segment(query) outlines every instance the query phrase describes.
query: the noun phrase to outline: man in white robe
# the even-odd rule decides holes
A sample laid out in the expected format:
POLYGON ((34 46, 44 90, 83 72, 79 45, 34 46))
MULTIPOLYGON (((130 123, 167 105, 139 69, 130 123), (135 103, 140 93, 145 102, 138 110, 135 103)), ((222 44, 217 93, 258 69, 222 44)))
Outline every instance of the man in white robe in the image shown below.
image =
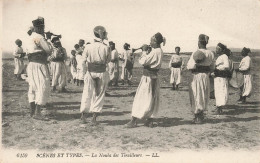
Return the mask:
POLYGON ((222 110, 225 106, 227 104, 229 93, 228 89, 229 85, 228 81, 230 72, 229 58, 228 57, 225 53, 227 47, 221 43, 219 43, 216 48, 216 52, 219 56, 216 61, 215 66, 215 70, 213 74, 215 78, 214 79, 214 88, 216 103, 216 111, 215 109, 216 114, 222 114, 223 110, 222 110))
POLYGON ((142 55, 139 59, 139 63, 144 66, 143 73, 143 75, 139 84, 134 100, 132 108, 132 117, 131 121, 126 124, 127 129, 128 128, 132 128, 137 126, 137 119, 146 119, 146 121, 145 125, 149 127, 153 127, 153 119, 157 116, 159 109, 159 105, 160 97, 159 99, 160 85, 160 81, 158 77, 158 72, 162 64, 163 52, 160 46, 160 45, 163 41, 163 37, 160 33, 156 33, 151 39, 151 45, 153 49, 148 55, 143 51, 142 55))
POLYGON ((49 71, 47 65, 47 57, 51 54, 51 50, 45 38, 44 37, 44 20, 41 16, 39 18, 33 21, 32 22, 34 27, 34 31, 31 35, 30 37, 30 41, 28 45, 28 57, 29 63, 27 69, 29 86, 28 97, 31 109, 31 116, 32 116, 36 119, 45 120, 45 119, 41 114, 41 107, 47 104, 48 98, 50 95, 50 80, 49 71))
POLYGON ((242 50, 241 54, 243 57, 243 58, 240 63, 239 68, 235 71, 237 71, 243 74, 244 78, 244 82, 242 86, 240 88, 240 96, 239 103, 246 103, 246 98, 251 96, 252 90, 252 74, 251 76, 252 61, 248 54, 251 52, 249 48, 245 48, 245 46, 242 50))
POLYGON ((104 44, 102 40, 107 39, 107 33, 104 27, 100 26, 94 27, 94 33, 96 37, 93 44, 89 44, 85 49, 83 53, 83 58, 88 64, 87 71, 85 75, 84 82, 84 86, 81 103, 80 110, 82 122, 85 123, 86 121, 86 115, 87 111, 94 114, 91 122, 93 126, 98 124, 96 120, 97 114, 101 112, 104 103, 105 93, 109 80, 109 74, 106 70, 107 66, 111 59, 111 54, 110 47, 104 44))
POLYGON ((110 77, 110 84, 114 86, 118 86, 119 69, 119 56, 117 51, 115 47, 115 43, 113 42, 109 42, 109 43, 111 50, 111 60, 108 64, 109 73, 110 77))
POLYGON ((173 54, 171 58, 169 63, 169 67, 171 71, 170 82, 171 85, 172 83, 172 90, 178 90, 179 87, 178 87, 181 82, 181 72, 183 68, 183 63, 182 58, 179 53, 180 53, 180 47, 175 47, 175 50, 176 54, 173 54))
POLYGON ((187 64, 187 69, 191 70, 192 72, 192 77, 190 85, 190 92, 189 90, 190 97, 190 101, 192 109, 192 111, 195 117, 194 119, 194 123, 198 124, 203 122, 204 117, 204 113, 208 106, 210 91, 210 86, 209 75, 214 69, 214 65, 213 58, 214 60, 214 55, 211 51, 206 49, 206 46, 208 42, 209 37, 203 34, 202 33, 199 37, 198 45, 199 49, 195 52, 193 52, 187 64))
POLYGON ((15 65, 14 73, 17 80, 22 80, 21 77, 21 75, 25 67, 23 60, 25 55, 25 51, 24 53, 22 46, 21 48, 22 44, 22 41, 19 39, 18 38, 15 42, 17 46, 14 51, 13 53, 14 57, 14 67, 15 65))

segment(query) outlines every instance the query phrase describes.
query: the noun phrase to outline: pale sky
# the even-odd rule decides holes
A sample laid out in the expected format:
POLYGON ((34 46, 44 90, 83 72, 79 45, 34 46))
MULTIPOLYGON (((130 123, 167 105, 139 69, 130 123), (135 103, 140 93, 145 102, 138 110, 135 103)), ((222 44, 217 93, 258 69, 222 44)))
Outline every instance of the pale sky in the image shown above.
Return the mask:
POLYGON ((247 47, 252 48, 260 48, 260 1, 256 0, 4 0, 3 5, 3 39, 2 41, 3 51, 9 51, 13 49, 15 45, 14 41, 18 38, 24 42, 24 48, 26 44, 28 37, 26 32, 31 25, 33 20, 40 16, 45 18, 46 31, 50 30, 53 33, 62 35, 62 43, 69 53, 72 49, 75 43, 81 38, 88 42, 92 42, 94 37, 93 32, 93 28, 98 25, 102 25, 107 29, 109 40, 114 41, 119 52, 123 49, 122 47, 125 42, 130 43, 132 48, 140 47, 144 43, 150 43, 151 36, 160 31, 166 39, 166 46, 161 48, 166 52, 173 52, 175 46, 180 46, 182 51, 192 51, 197 49, 197 40, 200 33, 207 34, 210 38, 208 46, 215 46, 219 42, 225 43, 228 47, 239 48, 247 47))

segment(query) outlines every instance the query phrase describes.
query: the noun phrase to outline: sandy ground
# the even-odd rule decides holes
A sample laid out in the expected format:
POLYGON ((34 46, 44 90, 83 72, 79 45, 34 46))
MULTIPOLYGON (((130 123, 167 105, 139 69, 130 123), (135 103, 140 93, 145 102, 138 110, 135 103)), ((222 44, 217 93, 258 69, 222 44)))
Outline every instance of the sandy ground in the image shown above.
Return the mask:
MULTIPOLYGON (((132 129, 127 129, 123 126, 130 120, 131 114, 131 109, 135 92, 139 83, 142 71, 137 63, 134 71, 133 86, 127 86, 113 87, 109 88, 110 97, 106 97, 103 112, 98 118, 100 125, 92 127, 88 124, 82 125, 80 122, 79 108, 82 94, 82 88, 69 83, 67 87, 69 93, 52 93, 50 100, 54 107, 47 113, 51 113, 51 121, 40 121, 30 118, 29 113, 29 106, 27 100, 27 94, 28 84, 24 81, 15 81, 13 73, 13 60, 3 60, 3 76, 2 119, 4 125, 2 128, 2 143, 4 148, 9 149, 17 149, 21 150, 25 149, 40 150, 82 150, 87 152, 93 150, 106 151, 120 151, 151 150, 167 152, 190 149, 195 151, 224 149, 231 150, 247 150, 252 151, 259 150, 260 117, 259 80, 259 69, 260 57, 253 57, 253 69, 254 85, 253 95, 248 100, 247 104, 237 104, 238 94, 238 90, 230 88, 230 98, 228 108, 224 110, 224 114, 219 116, 213 115, 211 111, 214 109, 215 100, 210 100, 209 108, 205 123, 200 125, 195 125, 191 122, 193 118, 190 107, 188 91, 188 84, 190 73, 185 69, 183 73, 183 81, 179 91, 172 91, 170 88, 168 63, 169 57, 165 57, 160 75, 161 81, 160 111, 155 128, 146 128, 141 120, 137 128, 132 129)), ((237 62, 241 58, 235 58, 237 62)))

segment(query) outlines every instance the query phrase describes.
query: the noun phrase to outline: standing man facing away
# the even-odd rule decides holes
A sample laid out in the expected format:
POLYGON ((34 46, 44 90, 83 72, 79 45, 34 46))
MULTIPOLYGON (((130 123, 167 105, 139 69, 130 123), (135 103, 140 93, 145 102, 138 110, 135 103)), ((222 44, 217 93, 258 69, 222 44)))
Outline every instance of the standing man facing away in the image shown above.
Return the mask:
POLYGON ((96 26, 94 29, 94 34, 96 38, 94 39, 94 43, 87 45, 82 55, 84 61, 88 63, 87 71, 84 78, 84 86, 81 103, 80 112, 82 114, 81 118, 83 123, 87 122, 86 121, 86 115, 87 109, 91 113, 93 113, 92 125, 96 125, 98 124, 96 120, 97 115, 101 112, 104 103, 105 93, 109 80, 109 74, 106 70, 107 66, 111 59, 111 54, 110 47, 103 43, 104 40, 107 39, 107 34, 106 29, 102 26, 96 26))

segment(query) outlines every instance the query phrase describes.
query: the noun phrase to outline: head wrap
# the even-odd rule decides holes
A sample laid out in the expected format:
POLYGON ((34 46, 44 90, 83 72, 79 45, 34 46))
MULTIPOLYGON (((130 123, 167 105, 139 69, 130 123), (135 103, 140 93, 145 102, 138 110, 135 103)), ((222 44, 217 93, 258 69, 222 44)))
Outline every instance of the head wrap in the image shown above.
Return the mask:
POLYGON ((96 37, 101 39, 102 40, 107 39, 107 34, 106 29, 102 26, 96 26, 93 31, 96 37))
POLYGON ((164 42, 165 39, 163 38, 162 34, 158 32, 158 34, 157 32, 154 36, 156 40, 157 43, 160 44, 163 42, 164 42))
POLYGON ((124 49, 127 50, 129 49, 130 45, 131 44, 125 43, 124 45, 124 49))
POLYGON ((44 18, 42 17, 38 17, 38 18, 32 21, 34 27, 44 26, 44 18))
POLYGON ((203 61, 205 61, 203 60, 207 57, 205 55, 202 51, 198 50, 195 52, 194 51, 193 58, 194 59, 196 63, 201 63, 203 61))
POLYGON ((218 43, 217 46, 221 48, 223 50, 225 50, 227 48, 226 45, 222 44, 223 43, 218 43))
POLYGON ((248 48, 244 47, 242 50, 242 52, 241 52, 243 56, 247 56, 249 52, 250 54, 251 50, 248 48))
POLYGON ((201 42, 205 42, 207 45, 209 38, 210 37, 204 34, 200 34, 198 40, 201 42))
POLYGON ((21 44, 23 42, 19 39, 18 39, 15 41, 16 45, 21 44))

